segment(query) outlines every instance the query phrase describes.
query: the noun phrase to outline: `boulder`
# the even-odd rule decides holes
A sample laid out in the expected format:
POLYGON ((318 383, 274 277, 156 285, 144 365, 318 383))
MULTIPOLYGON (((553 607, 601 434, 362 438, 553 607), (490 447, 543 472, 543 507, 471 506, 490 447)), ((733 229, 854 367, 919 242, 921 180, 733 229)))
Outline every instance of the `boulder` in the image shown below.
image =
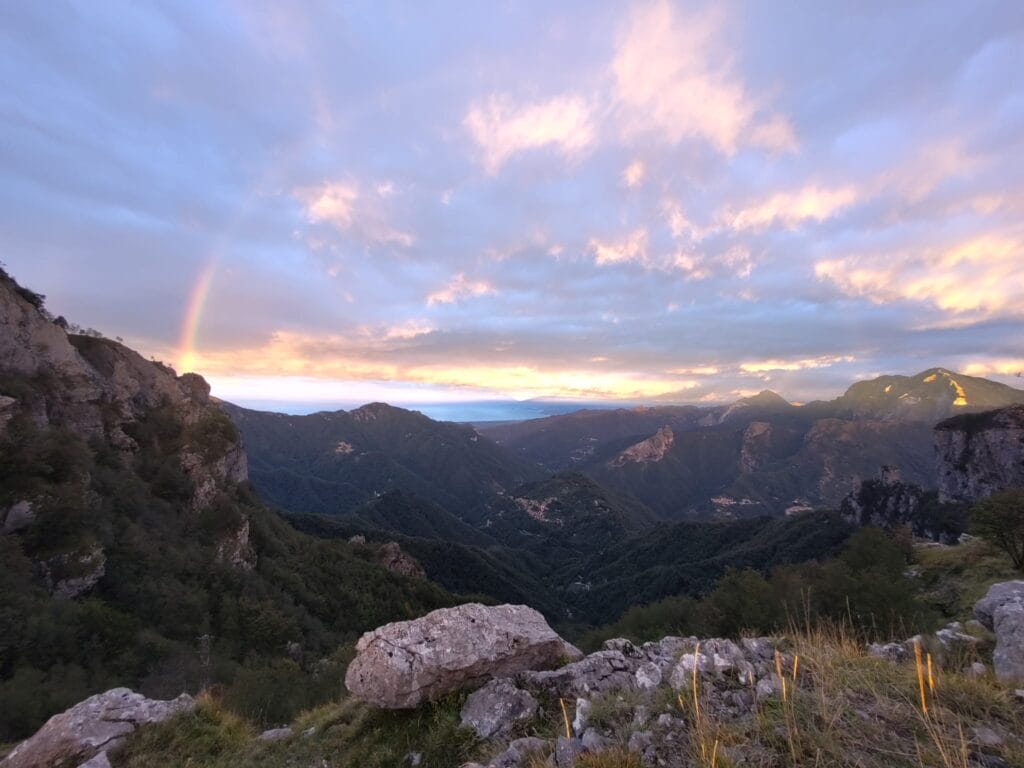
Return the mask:
POLYGON ((141 725, 160 722, 180 712, 191 710, 195 701, 186 693, 171 701, 151 700, 126 688, 116 688, 89 698, 53 717, 34 735, 16 747, 2 763, 3 768, 71 768, 89 761, 121 744, 125 738, 141 725))
POLYGON ((990 587, 985 596, 974 605, 974 615, 984 626, 995 634, 996 644, 993 654, 993 666, 996 677, 1001 680, 1024 680, 1024 581, 1018 580, 995 584, 990 587))
POLYGON ((539 612, 526 606, 507 605, 491 606, 472 603, 434 611, 419 619, 388 624, 362 635, 356 646, 357 655, 348 668, 345 681, 349 691, 366 702, 390 709, 412 708, 455 690, 478 687, 494 678, 509 677, 528 670, 549 669, 565 660, 580 658, 580 652, 553 631, 539 612))
POLYGON ((510 679, 504 678, 491 681, 468 697, 461 713, 461 724, 474 730, 480 738, 486 739, 511 733, 516 724, 532 719, 537 713, 538 703, 534 697, 527 692, 520 689, 510 679))

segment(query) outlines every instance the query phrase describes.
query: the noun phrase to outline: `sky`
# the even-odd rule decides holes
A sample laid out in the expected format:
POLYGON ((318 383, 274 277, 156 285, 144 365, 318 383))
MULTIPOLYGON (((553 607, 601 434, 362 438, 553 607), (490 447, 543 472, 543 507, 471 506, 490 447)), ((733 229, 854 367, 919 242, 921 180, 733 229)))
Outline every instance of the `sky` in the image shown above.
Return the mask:
POLYGON ((298 410, 309 403, 414 402, 547 398, 587 400, 725 402, 769 388, 796 402, 836 396, 855 379, 941 367, 1021 386, 1024 340, 1024 2, 594 2, 348 2, 0 0, 0 259, 18 280, 47 296, 50 309, 177 367, 203 373, 221 398, 298 410))

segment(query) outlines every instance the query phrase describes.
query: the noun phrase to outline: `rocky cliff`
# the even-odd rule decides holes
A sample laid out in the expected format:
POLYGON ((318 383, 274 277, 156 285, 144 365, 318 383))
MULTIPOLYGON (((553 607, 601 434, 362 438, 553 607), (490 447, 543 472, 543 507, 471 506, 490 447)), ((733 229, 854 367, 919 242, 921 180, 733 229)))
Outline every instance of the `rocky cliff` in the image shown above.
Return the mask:
POLYGON ((1024 486, 1024 405, 1015 405, 988 412, 954 417, 938 424, 935 429, 935 440, 940 499, 944 501, 972 502, 1009 487, 1024 486))

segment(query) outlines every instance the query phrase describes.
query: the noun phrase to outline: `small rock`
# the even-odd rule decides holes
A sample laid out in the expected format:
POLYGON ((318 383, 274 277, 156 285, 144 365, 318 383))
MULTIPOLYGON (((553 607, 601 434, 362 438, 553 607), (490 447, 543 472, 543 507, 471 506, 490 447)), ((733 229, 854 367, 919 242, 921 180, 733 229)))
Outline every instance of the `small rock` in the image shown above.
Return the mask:
POLYGON ((759 701, 773 696, 777 694, 779 685, 774 678, 766 677, 758 681, 756 687, 756 696, 759 701))
POLYGON ((970 666, 967 671, 968 676, 975 678, 979 678, 984 677, 987 673, 987 669, 984 663, 980 662, 973 662, 970 666))
POLYGON ((641 728, 647 724, 650 719, 650 712, 648 706, 643 704, 640 704, 635 708, 632 722, 634 726, 641 728))
POLYGON ((643 690, 652 690, 656 688, 661 684, 663 675, 660 666, 653 662, 643 662, 636 671, 635 676, 637 687, 643 690))
POLYGON ((581 743, 586 752, 597 753, 604 751, 610 743, 608 739, 603 736, 594 728, 588 728, 583 734, 581 738, 581 743))
POLYGON ((106 751, 102 751, 86 762, 78 766, 78 768, 112 768, 106 751))
POLYGON ((406 763, 414 768, 418 768, 422 764, 423 756, 421 752, 410 752, 405 757, 406 763))
POLYGON ((536 715, 538 708, 537 700, 529 693, 520 689, 508 677, 491 681, 468 697, 461 713, 461 724, 474 730, 480 738, 486 739, 511 733, 517 723, 528 721, 536 715))
POLYGON ((302 733, 303 738, 310 738, 314 736, 316 732, 315 726, 307 729, 302 733))
POLYGON ((576 759, 583 751, 583 747, 579 739, 569 739, 564 737, 560 737, 556 740, 555 747, 555 763, 558 768, 572 768, 576 759))
POLYGON ((524 737, 511 742, 503 752, 488 762, 487 768, 521 768, 525 765, 525 761, 530 755, 547 751, 550 743, 543 739, 535 737, 524 737))
POLYGON ((997 747, 1003 745, 1005 740, 991 728, 984 726, 976 726, 970 730, 972 737, 972 741, 984 747, 997 747))
POLYGON ((653 734, 648 731, 637 731, 630 735, 627 746, 628 751, 634 753, 643 753, 653 742, 653 734))
POLYGON ((591 709, 591 702, 583 698, 578 698, 576 702, 575 715, 572 724, 572 728, 575 733, 580 736, 585 729, 591 709))
POLYGON ((292 730, 289 726, 284 728, 271 729, 263 732, 258 736, 259 740, 266 742, 273 742, 289 738, 292 734, 292 730))

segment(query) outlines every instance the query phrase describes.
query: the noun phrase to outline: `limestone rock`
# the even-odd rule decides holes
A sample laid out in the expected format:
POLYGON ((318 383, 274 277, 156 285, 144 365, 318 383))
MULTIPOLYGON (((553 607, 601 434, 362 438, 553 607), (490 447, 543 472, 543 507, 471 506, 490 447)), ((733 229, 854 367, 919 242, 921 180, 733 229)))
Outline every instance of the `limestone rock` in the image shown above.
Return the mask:
POLYGON ((534 671, 527 672, 520 676, 522 683, 529 687, 537 688, 555 696, 567 698, 584 697, 594 693, 615 689, 630 689, 635 687, 636 683, 635 673, 640 663, 638 659, 628 658, 620 651, 598 651, 580 660, 555 670, 538 672, 534 671))
POLYGON ((970 414, 958 416, 939 423, 934 431, 936 448, 940 501, 973 502, 1010 487, 1024 485, 1024 405, 1014 405, 982 414, 970 414))
POLYGON ((1003 681, 1024 679, 1024 581, 1016 580, 993 585, 982 599, 974 605, 974 615, 983 625, 996 635, 996 644, 993 654, 993 666, 996 677, 1003 681))
POLYGON ((289 738, 293 735, 292 729, 288 726, 283 728, 270 729, 261 733, 258 738, 260 741, 269 742, 274 742, 283 740, 289 738))
POLYGON ((349 666, 345 681, 349 691, 367 702, 391 709, 411 708, 455 690, 477 687, 494 678, 507 677, 526 671, 553 667, 566 657, 579 658, 581 653, 553 631, 540 613, 526 606, 504 605, 491 607, 473 603, 434 611, 419 619, 387 624, 363 635, 356 647, 357 655, 349 666))
POLYGON ((2 763, 3 768, 69 768, 76 766, 120 745, 126 737, 141 725, 160 722, 180 712, 191 710, 194 706, 193 698, 184 694, 171 701, 151 700, 126 688, 116 688, 89 698, 60 714, 54 716, 34 735, 16 747, 2 763))
POLYGON ((72 599, 90 591, 105 574, 106 557, 103 548, 98 544, 93 543, 76 550, 55 555, 37 563, 38 570, 49 591, 56 597, 64 599, 72 599))
POLYGON ((94 756, 94 757, 78 766, 78 768, 112 768, 106 751, 103 751, 94 756))
POLYGON ((461 724, 474 730, 480 738, 486 739, 511 733, 516 724, 532 719, 537 714, 538 704, 535 698, 527 692, 519 689, 511 679, 504 678, 491 681, 468 697, 461 713, 461 724))
POLYGON ((549 751, 549 744, 546 740, 536 737, 524 737, 511 742, 503 752, 488 762, 487 768, 525 768, 529 759, 533 755, 549 751))

